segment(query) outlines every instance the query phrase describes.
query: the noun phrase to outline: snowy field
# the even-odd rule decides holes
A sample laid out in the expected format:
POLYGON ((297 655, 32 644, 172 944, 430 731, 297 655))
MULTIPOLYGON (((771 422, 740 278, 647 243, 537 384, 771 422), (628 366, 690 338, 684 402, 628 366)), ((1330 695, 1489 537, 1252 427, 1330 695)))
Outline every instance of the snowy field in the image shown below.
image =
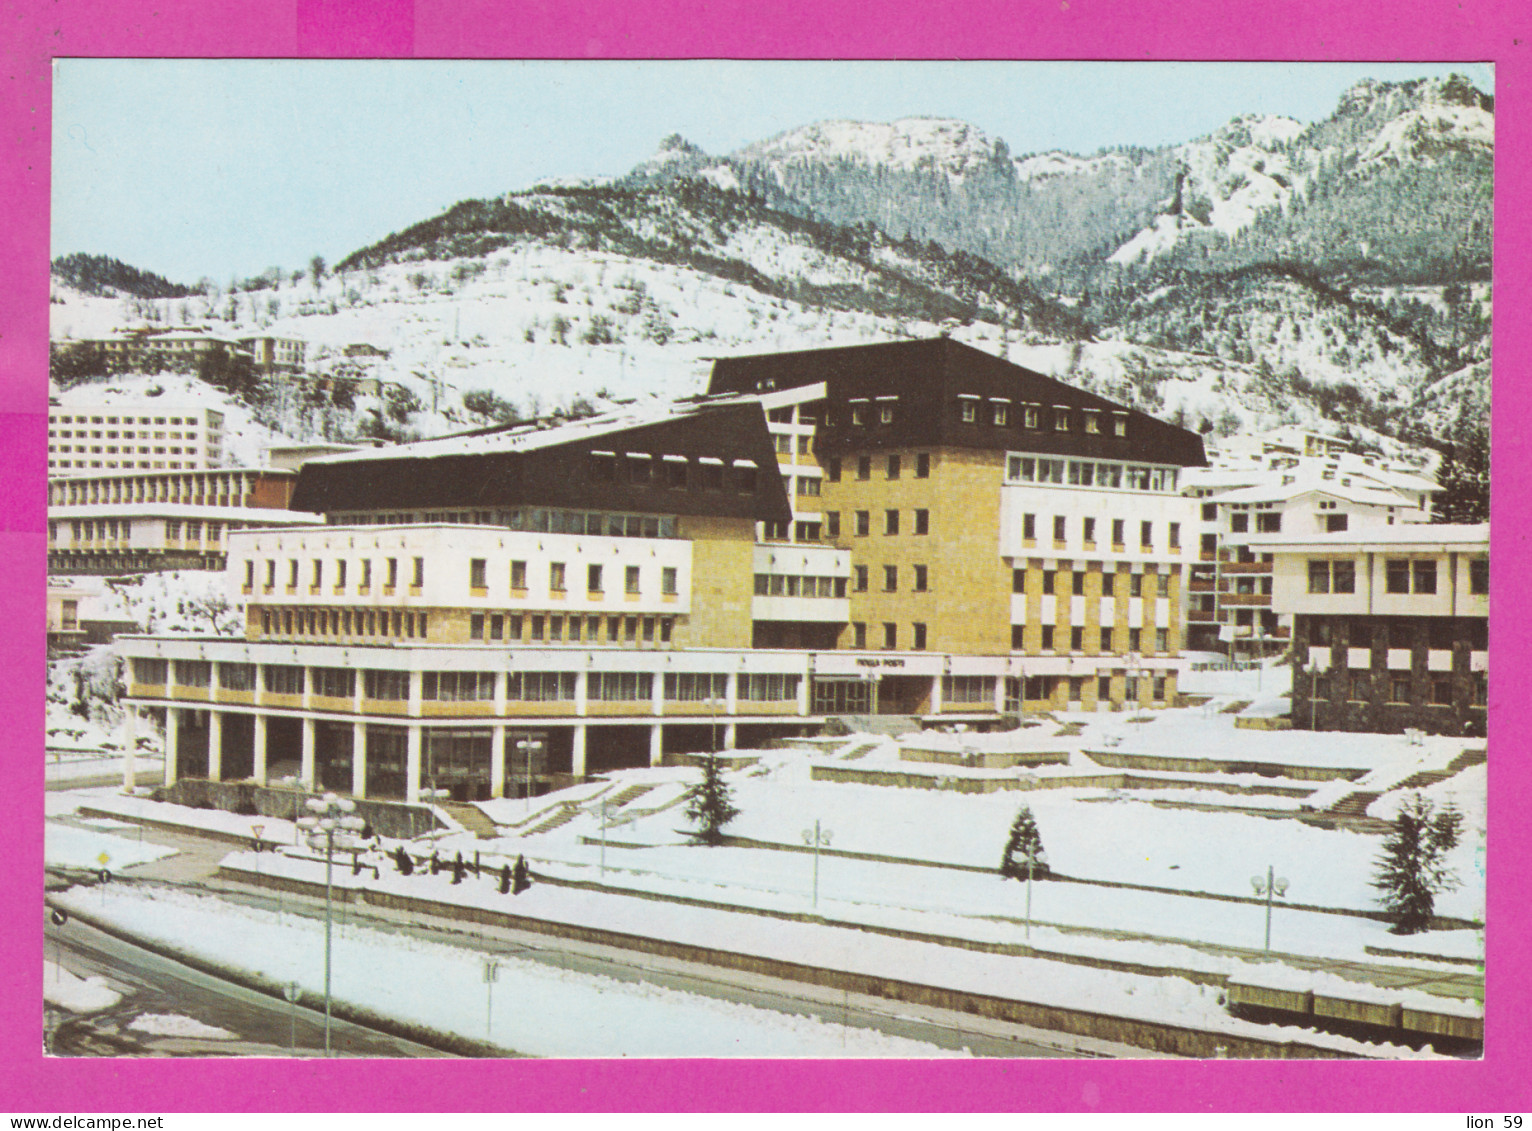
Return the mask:
POLYGON ((48 821, 44 830, 45 866, 95 870, 104 868, 115 871, 175 854, 175 850, 157 844, 141 842, 96 829, 83 829, 48 821))
MULTIPOLYGON (((504 1050, 539 1056, 749 1057, 834 1056, 913 1058, 954 1055, 929 1044, 836 1025, 809 1016, 793 1016, 640 983, 633 984, 502 956, 491 992, 486 991, 483 954, 468 948, 419 940, 384 931, 350 925, 337 928, 333 945, 333 992, 336 999, 396 1020, 479 1041, 487 1039, 504 1050)), ((129 891, 113 888, 103 892, 69 892, 57 898, 63 907, 275 983, 298 981, 309 995, 323 990, 323 927, 320 921, 257 910, 211 898, 170 891, 129 891)))

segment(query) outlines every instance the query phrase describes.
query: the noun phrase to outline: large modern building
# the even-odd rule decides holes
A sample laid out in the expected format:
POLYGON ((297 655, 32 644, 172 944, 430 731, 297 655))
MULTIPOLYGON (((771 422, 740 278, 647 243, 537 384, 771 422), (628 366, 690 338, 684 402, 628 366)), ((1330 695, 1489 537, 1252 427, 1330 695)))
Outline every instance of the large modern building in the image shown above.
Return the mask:
POLYGON ((139 471, 207 470, 220 467, 223 462, 223 413, 203 406, 176 405, 147 401, 134 403, 76 395, 49 406, 48 477, 139 471))
POLYGON ((1320 730, 1397 731, 1412 728, 1432 733, 1484 735, 1487 718, 1488 674, 1489 525, 1413 525, 1386 526, 1356 533, 1310 534, 1298 532, 1254 540, 1254 549, 1273 555, 1274 609, 1294 617, 1293 725, 1320 730))
POLYGON ((1167 705, 1180 671, 1180 599, 1196 506, 1176 489, 1181 468, 1203 462, 1199 437, 950 341, 937 340, 718 361, 708 398, 552 427, 525 426, 314 459, 303 466, 291 505, 327 516, 324 528, 245 531, 229 537, 230 592, 248 607, 245 639, 127 638, 130 706, 162 714, 168 733, 167 775, 265 778, 282 770, 352 794, 414 801, 430 788, 467 798, 542 789, 601 769, 654 762, 666 753, 758 741, 819 726, 831 715, 885 713, 983 725, 1026 710, 1167 705))

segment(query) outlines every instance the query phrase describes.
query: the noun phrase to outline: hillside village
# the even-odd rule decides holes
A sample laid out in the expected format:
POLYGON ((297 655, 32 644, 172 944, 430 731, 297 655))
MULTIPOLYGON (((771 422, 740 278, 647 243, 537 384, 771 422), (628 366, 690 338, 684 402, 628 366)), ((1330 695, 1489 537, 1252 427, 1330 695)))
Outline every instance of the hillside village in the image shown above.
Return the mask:
MULTIPOLYGON (((1160 151, 1026 155, 957 122, 822 123, 714 158, 677 136, 628 175, 466 202, 346 257, 223 284, 182 285, 97 255, 54 264, 49 438, 49 865, 68 870, 99 848, 132 883, 53 896, 56 907, 132 930, 265 985, 312 982, 302 956, 318 921, 268 916, 260 891, 321 892, 326 856, 300 844, 299 801, 345 808, 366 831, 346 844, 355 937, 383 968, 401 960, 385 907, 600 941, 613 931, 693 956, 723 952, 785 978, 812 955, 820 986, 865 986, 1026 1027, 1076 1055, 1355 1056, 1475 1055, 1481 1044, 1488 649, 1488 195, 1493 102, 1457 79, 1357 86, 1327 122, 1241 117, 1210 137, 1160 151), (1376 861, 1415 816, 1441 832, 1435 900, 1402 912, 1373 881, 1376 861), (208 883, 169 884, 166 857, 113 832, 137 825, 237 840, 208 883), (1421 205, 1399 232, 1365 231, 1356 218, 1400 194, 1421 205), (214 924, 222 904, 277 943, 257 954, 214 924)), ((597 1049, 580 1006, 567 1032, 480 1028, 468 982, 431 1002, 398 1003, 355 984, 346 1008, 462 1043, 543 1055, 654 1054, 645 1044, 597 1049)), ((716 1025, 753 1049, 831 1052, 825 1009, 793 1031, 743 1005, 716 1025)), ((857 1055, 993 1054, 994 1044, 876 1037, 868 1022, 857 1055)), ((521 992, 546 993, 535 958, 506 960, 521 992)), ((463 943, 426 956, 455 988, 463 943)), ((667 1026, 699 1005, 676 998, 656 1007, 667 1026)))

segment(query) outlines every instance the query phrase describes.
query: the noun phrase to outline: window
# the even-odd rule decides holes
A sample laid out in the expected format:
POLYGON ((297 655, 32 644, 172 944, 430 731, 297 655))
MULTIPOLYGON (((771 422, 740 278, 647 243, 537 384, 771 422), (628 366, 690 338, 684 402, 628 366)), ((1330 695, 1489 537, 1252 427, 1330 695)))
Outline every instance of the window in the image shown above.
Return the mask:
POLYGON ((1024 650, 1025 646, 1025 625, 1019 624, 1013 624, 1011 627, 1011 650, 1015 651, 1024 650))
POLYGON ((915 467, 915 478, 928 478, 930 473, 930 455, 927 453, 917 453, 915 467))
POLYGON ((927 645, 927 627, 925 623, 917 622, 912 624, 912 649, 918 651, 922 651, 926 649, 927 645))
POLYGON ((1160 653, 1169 651, 1168 636, 1168 629, 1164 628, 1157 628, 1155 631, 1155 650, 1160 653))
POLYGON ((1405 675, 1392 675, 1390 679, 1390 690, 1389 697, 1391 702, 1398 703, 1409 703, 1411 679, 1405 675))
POLYGON ((924 592, 928 590, 928 569, 926 565, 920 565, 918 564, 913 566, 913 572, 914 576, 913 585, 913 589, 918 592, 924 592))
POLYGON ((664 693, 666 700, 676 702, 704 702, 709 699, 724 700, 727 693, 727 675, 720 673, 666 673, 664 679, 664 693))
POLYGON ((1410 590, 1410 563, 1408 559, 1389 559, 1386 564, 1386 592, 1390 594, 1407 594, 1410 590))
POLYGON ((1053 625, 1043 625, 1041 628, 1041 648, 1045 651, 1052 651, 1054 648, 1054 632, 1055 630, 1053 625))
MULTIPOLYGON (((504 633, 504 616, 500 614, 493 614, 490 618, 490 639, 495 640, 502 640, 504 633)), ((387 628, 386 617, 385 616, 384 629, 385 635, 387 628)))
POLYGON ((992 404, 991 412, 992 422, 995 426, 1005 426, 1008 422, 1008 405, 1002 403, 992 404))
POLYGON ((371 700, 396 701, 408 701, 410 677, 409 672, 376 670, 365 670, 364 674, 364 697, 371 700))
POLYGON ((483 614, 474 613, 470 615, 470 639, 477 640, 484 640, 485 619, 483 614))
POLYGON ((1112 628, 1108 627, 1102 627, 1099 631, 1099 649, 1103 652, 1111 652, 1113 648, 1112 628))
POLYGON ((801 497, 818 497, 821 493, 820 479, 813 477, 801 476, 796 479, 796 494, 801 497))
POLYGON ((602 566, 598 564, 590 564, 587 570, 587 591, 591 593, 597 593, 602 591, 602 566))
POLYGON ((898 628, 897 624, 885 622, 883 625, 883 648, 887 650, 892 650, 898 648, 898 628))
POLYGON ((870 532, 870 511, 859 510, 855 512, 855 524, 854 533, 858 536, 867 536, 870 532))
POLYGON ((1013 570, 1013 593, 1025 593, 1026 589, 1026 581, 1027 571, 1023 568, 1017 568, 1013 570))
POLYGON ((248 663, 219 663, 218 668, 219 686, 224 689, 236 691, 253 691, 255 686, 255 665, 248 663))
POLYGON ((838 538, 840 535, 840 512, 836 511, 831 511, 824 514, 825 533, 828 538, 838 538))
POLYGON ((857 480, 866 480, 870 479, 871 460, 869 456, 859 456, 857 459, 857 480))
POLYGON ((1230 516, 1230 533, 1248 533, 1249 515, 1242 513, 1232 513, 1230 516))
POLYGON ((1124 544, 1125 540, 1125 520, 1121 519, 1114 519, 1112 522, 1112 542, 1114 546, 1120 546, 1124 544))
POLYGON ((1066 540, 1066 516, 1055 516, 1053 520, 1053 538, 1057 542, 1066 540))
POLYGON ((344 699, 352 699, 355 694, 355 669, 348 668, 316 667, 311 669, 312 675, 312 691, 315 696, 344 699))
POLYGON ((425 565, 423 557, 413 557, 412 580, 411 584, 413 588, 422 588, 424 584, 425 565))
POLYGON ((662 567, 662 581, 661 590, 663 595, 678 595, 678 569, 674 567, 662 567))
POLYGON ((1045 594, 1056 593, 1056 575, 1054 571, 1045 569, 1042 573, 1042 592, 1045 594))
POLYGON ((1084 410, 1084 431, 1089 434, 1099 434, 1100 430, 1099 412, 1095 410, 1084 410))
POLYGON ((1324 516, 1324 527, 1326 532, 1345 532, 1348 528, 1348 514, 1330 514, 1324 516))
POLYGON ((474 558, 470 560, 470 574, 469 581, 471 589, 487 589, 487 563, 485 559, 474 558))
POLYGON ((625 571, 625 593, 633 595, 640 593, 640 566, 626 566, 625 571))
POLYGON ((507 699, 519 701, 544 701, 573 700, 575 696, 576 672, 513 672, 507 676, 507 699))
POLYGON ((1062 432, 1066 432, 1070 430, 1070 423, 1068 410, 1060 406, 1056 406, 1054 410, 1054 427, 1056 431, 1062 432))
POLYGON ((365 592, 370 590, 372 582, 372 563, 371 559, 363 559, 361 562, 361 575, 359 583, 359 589, 365 592))
POLYGON ((1085 543, 1089 544, 1093 544, 1095 540, 1096 519, 1092 517, 1087 517, 1082 519, 1082 538, 1085 543))
POLYGON ((1331 591, 1338 594, 1351 594, 1355 592, 1356 578, 1355 562, 1351 560, 1338 560, 1330 563, 1332 578, 1331 591))
POLYGON ((853 587, 856 592, 866 592, 868 588, 868 567, 865 565, 855 565, 853 568, 853 587))
POLYGON ((1431 704, 1442 706, 1449 706, 1453 703, 1452 680, 1447 676, 1434 676, 1431 680, 1431 704))
POLYGON ((829 458, 824 462, 823 467, 827 478, 832 482, 839 482, 841 479, 841 463, 839 458, 829 458))
POLYGON ((494 699, 495 674, 491 672, 441 672, 427 671, 422 676, 422 699, 437 701, 485 701, 494 699))
POLYGON ((587 695, 591 701, 643 701, 653 699, 653 675, 649 673, 627 672, 591 672, 588 677, 587 695))
POLYGON ((962 422, 967 423, 975 423, 977 419, 977 404, 975 400, 965 399, 960 402, 960 414, 962 422))
POLYGON ((1256 533, 1279 533, 1281 529, 1281 512, 1263 512, 1256 515, 1256 533))
POLYGON ((743 701, 762 702, 779 702, 792 701, 798 698, 801 677, 795 674, 763 673, 740 674, 738 681, 738 698, 743 701))
POLYGON ((884 592, 893 592, 897 591, 898 585, 898 569, 897 565, 886 565, 883 567, 884 573, 884 592))
POLYGON ((995 688, 993 678, 986 676, 963 676, 943 675, 942 692, 944 701, 956 703, 987 703, 993 700, 995 688))
POLYGON ((864 426, 866 422, 866 407, 863 405, 854 405, 851 410, 851 422, 853 426, 864 426))
POLYGON ((304 668, 296 665, 263 665, 264 689, 267 693, 298 696, 304 693, 304 668))
POLYGON ((735 482, 735 489, 739 492, 745 494, 752 494, 757 491, 758 483, 758 467, 753 463, 737 464, 733 467, 735 482))
POLYGON ((244 564, 244 576, 243 587, 245 592, 250 592, 254 586, 254 576, 255 564, 254 560, 246 560, 244 564))
POLYGON ((562 562, 550 562, 549 567, 549 588, 551 592, 558 593, 566 592, 566 565, 562 562))
POLYGON ((1168 545, 1170 549, 1177 550, 1181 548, 1180 537, 1180 523, 1176 522, 1169 523, 1168 545))
POLYGON ((1120 438, 1126 437, 1127 433, 1127 414, 1113 413, 1113 435, 1120 438))
POLYGON ((885 510, 885 535, 899 535, 899 511, 895 509, 885 510))
POLYGON ((1413 570, 1414 592, 1418 594, 1435 594, 1437 590, 1437 562, 1433 560, 1417 560, 1413 562, 1413 570))
POLYGON ((347 570, 347 562, 339 558, 336 562, 336 574, 335 587, 337 591, 343 590, 346 584, 347 570))
POLYGON ((1141 524, 1141 539, 1140 537, 1141 548, 1146 549, 1152 548, 1152 522, 1144 520, 1141 524))
POLYGON ((886 476, 888 480, 896 480, 900 478, 901 468, 901 457, 897 454, 891 454, 887 456, 886 469, 887 473, 886 476))
POLYGON ((1070 629, 1070 650, 1073 652, 1079 652, 1084 650, 1084 628, 1077 626, 1070 629))
POLYGON ((916 509, 914 512, 914 535, 927 535, 929 532, 929 510, 925 509, 916 509))
POLYGON ((527 590, 527 563, 523 560, 510 562, 510 587, 514 590, 527 590))
POLYGON ((1487 558, 1470 559, 1469 566, 1469 587, 1471 595, 1487 595, 1489 591, 1489 562, 1487 558))
POLYGON ((1077 596, 1083 596, 1085 593, 1085 585, 1086 575, 1084 571, 1076 570, 1072 572, 1072 595, 1077 596))
POLYGON ((1033 514, 1023 514, 1022 519, 1022 532, 1024 540, 1030 541, 1034 541, 1036 536, 1036 516, 1033 514))
MULTIPOLYGON (((386 579, 385 584, 388 589, 393 590, 397 584, 397 578, 398 574, 397 565, 397 559, 389 557, 386 561, 386 579)), ((294 575, 291 583, 296 584, 296 562, 294 562, 294 575)))
POLYGON ((1129 593, 1130 597, 1143 597, 1143 584, 1144 576, 1138 573, 1130 574, 1129 589, 1129 593))
POLYGON ((866 623, 855 622, 852 624, 853 646, 856 649, 866 649, 866 623))
POLYGON ((1137 628, 1131 628, 1128 630, 1129 640, 1129 652, 1139 652, 1141 649, 1141 629, 1137 628))

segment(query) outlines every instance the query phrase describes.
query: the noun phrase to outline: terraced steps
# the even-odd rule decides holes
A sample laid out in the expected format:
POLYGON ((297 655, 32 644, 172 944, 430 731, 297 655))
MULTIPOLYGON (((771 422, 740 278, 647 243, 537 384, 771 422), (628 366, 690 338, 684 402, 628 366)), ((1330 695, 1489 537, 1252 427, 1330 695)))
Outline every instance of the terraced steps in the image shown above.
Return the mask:
POLYGON ((472 832, 478 839, 493 839, 499 836, 498 826, 475 805, 457 802, 439 802, 439 807, 448 814, 467 831, 472 832))

